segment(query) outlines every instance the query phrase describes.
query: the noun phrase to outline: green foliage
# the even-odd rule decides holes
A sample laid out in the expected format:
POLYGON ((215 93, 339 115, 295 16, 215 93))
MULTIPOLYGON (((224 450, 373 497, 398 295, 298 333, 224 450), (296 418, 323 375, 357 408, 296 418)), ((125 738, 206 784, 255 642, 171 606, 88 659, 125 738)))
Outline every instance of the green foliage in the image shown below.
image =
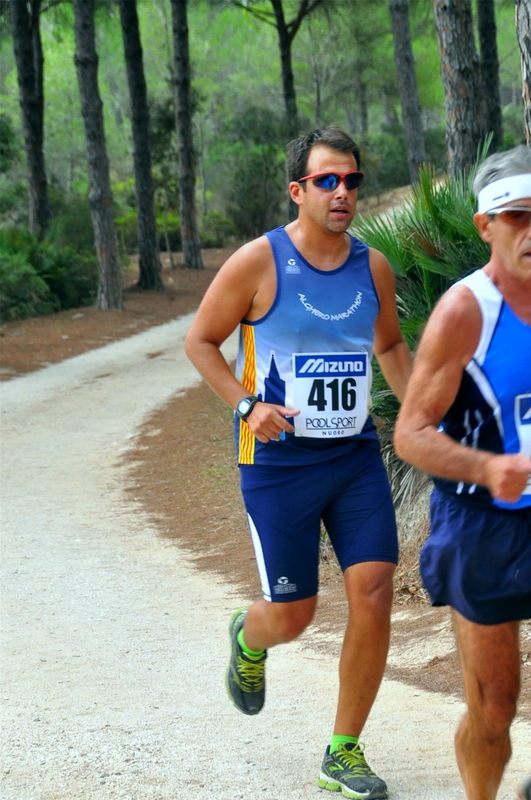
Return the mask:
POLYGON ((283 118, 251 103, 237 108, 225 124, 223 132, 225 145, 218 150, 216 172, 227 186, 224 204, 240 235, 247 237, 254 237, 279 224, 285 217, 286 194, 284 169, 285 165, 285 130, 283 118))
POLYGON ((122 215, 115 217, 115 225, 119 241, 126 253, 133 253, 137 251, 138 247, 137 213, 135 209, 129 208, 122 215))
MULTIPOLYGON (((462 175, 456 179, 438 178, 432 166, 426 166, 421 170, 419 184, 414 187, 411 200, 402 208, 387 215, 378 216, 368 215, 355 221, 354 232, 362 241, 384 253, 391 265, 396 277, 398 310, 402 330, 411 349, 415 349, 418 339, 437 300, 453 283, 488 262, 490 256, 488 245, 481 239, 473 221, 475 202, 471 188, 478 164, 485 158, 485 147, 474 168, 466 175, 462 175)), ((387 456, 391 470, 409 480, 412 474, 408 468, 397 462, 392 449, 392 434, 398 411, 398 402, 388 387, 378 365, 375 365, 373 385, 374 413, 388 423, 382 436, 383 447, 389 449, 387 456)))
POLYGON ((66 197, 59 186, 49 186, 49 196, 52 219, 47 234, 47 239, 57 247, 62 248, 68 247, 73 248, 78 252, 94 255, 94 233, 88 197, 75 194, 66 197))
POLYGON ((0 306, 2 319, 16 319, 89 304, 96 298, 98 276, 94 258, 83 257, 70 248, 59 248, 47 241, 40 242, 24 228, 0 229, 0 306))
POLYGON ((27 217, 27 208, 28 196, 27 187, 22 181, 12 180, 2 177, 0 180, 0 214, 6 214, 10 212, 24 213, 27 217))
POLYGON ((285 205, 286 192, 284 185, 284 155, 275 145, 256 145, 247 151, 242 150, 236 162, 233 177, 232 189, 229 198, 229 212, 239 232, 245 237, 256 237, 279 224, 286 217, 281 208, 285 205))
MULTIPOLYGON (((166 223, 170 249, 173 251, 180 251, 182 248, 182 239, 181 234, 180 219, 177 213, 169 211, 166 216, 166 223)), ((159 250, 166 251, 166 241, 164 233, 164 213, 161 211, 157 211, 156 221, 159 234, 159 250)))
POLYGON ((502 150, 507 150, 517 146, 517 145, 526 143, 524 117, 521 106, 508 105, 503 110, 503 143, 502 150))
POLYGON ((268 109, 251 104, 245 104, 227 121, 224 133, 230 140, 244 144, 249 147, 254 145, 261 146, 267 146, 276 145, 283 148, 287 135, 285 122, 283 118, 272 113, 268 109))
MULTIPOLYGON (((418 339, 437 300, 453 283, 488 262, 490 256, 488 245, 481 239, 473 221, 475 202, 472 192, 472 186, 477 167, 487 154, 487 142, 474 168, 467 174, 454 179, 446 177, 439 179, 433 167, 427 165, 421 170, 419 184, 414 187, 411 200, 402 208, 382 216, 369 215, 354 222, 354 232, 361 240, 384 253, 391 265, 396 277, 398 310, 402 330, 411 350, 415 349, 418 339)), ((422 477, 417 471, 397 458, 393 446, 394 424, 398 415, 399 405, 376 363, 374 371, 372 394, 374 414, 386 423, 380 433, 382 452, 391 481, 395 503, 411 497, 422 477)))
POLYGON ((20 155, 20 151, 17 140, 16 134, 10 117, 5 114, 0 113, 0 173, 6 173, 18 159, 20 155))
POLYGON ((237 230, 235 224, 220 212, 213 209, 201 218, 199 227, 201 244, 202 248, 217 247, 224 247, 237 236, 237 230))
MULTIPOLYGON (((400 124, 386 126, 381 132, 367 135, 360 140, 360 144, 362 167, 367 176, 360 190, 360 197, 365 197, 398 187, 408 185, 410 181, 404 131, 400 124)), ((447 163, 445 132, 442 127, 430 129, 424 133, 427 160, 436 171, 445 170, 447 163)))
MULTIPOLYGON (((137 214, 136 209, 129 208, 122 214, 115 218, 115 224, 119 241, 126 253, 134 253, 138 251, 138 239, 137 214)), ((180 217, 175 213, 170 211, 167 215, 166 221, 170 246, 172 251, 180 251, 182 246, 180 224, 180 217)), ((159 250, 166 251, 166 242, 164 234, 164 214, 163 210, 157 209, 156 219, 158 235, 158 242, 159 250)))
POLYGON ((58 309, 58 304, 44 280, 38 276, 36 270, 29 262, 25 253, 12 253, 4 251, 3 242, 0 242, 0 321, 19 319, 40 314, 50 313, 58 309))
POLYGON ((367 176, 360 190, 360 197, 364 197, 384 191, 391 188, 403 186, 409 184, 409 174, 403 128, 397 125, 390 129, 377 133, 367 135, 359 141, 362 167, 367 176))
POLYGON ((443 172, 447 170, 448 160, 446 142, 446 134, 445 125, 438 125, 440 126, 430 127, 424 131, 424 139, 427 161, 428 163, 432 164, 435 169, 443 172))
MULTIPOLYGON (((194 104, 194 141, 203 206, 217 209, 237 224, 240 235, 251 236, 285 220, 285 183, 282 168, 286 140, 285 117, 277 31, 229 1, 189 2, 188 16, 194 104)), ((307 16, 293 41, 292 51, 299 118, 304 129, 334 123, 345 127, 359 140, 362 108, 360 86, 365 86, 370 134, 363 142, 367 179, 364 192, 378 192, 409 182, 402 130, 393 128, 382 131, 382 120, 400 116, 387 0, 351 0, 332 4, 327 0, 321 6, 326 13, 307 16), (382 98, 387 98, 383 114, 382 98)), ((78 246, 76 231, 82 238, 81 247, 92 247, 92 231, 77 195, 85 197, 88 193, 85 141, 74 60, 75 44, 72 4, 46 3, 40 18, 44 58, 45 158, 50 185, 61 186, 76 208, 54 210, 54 243, 78 246)), ((167 209, 178 209, 175 122, 172 86, 173 56, 171 0, 151 0, 138 3, 143 58, 150 101, 152 163, 158 203, 164 192, 167 209)), ((129 101, 118 10, 113 0, 102 0, 95 20, 100 83, 113 189, 120 212, 133 207, 131 185, 133 169, 129 101)), ((10 224, 27 222, 27 193, 21 190, 17 164, 12 161, 12 142, 1 123, 7 118, 22 154, 22 128, 12 41, 0 39, 0 166, 12 164, 6 185, 0 185, 0 213, 9 212, 10 224)), ((444 119, 444 104, 433 12, 426 0, 410 0, 410 20, 421 106, 432 127, 444 119)), ((514 13, 510 0, 496 0, 496 10, 502 97, 521 90, 520 60, 514 29, 514 13)), ((444 125, 425 131, 428 160, 438 170, 445 170, 444 125)), ((506 148, 521 140, 522 113, 520 107, 505 109, 506 148)), ((128 249, 134 249, 135 225, 130 217, 124 234, 128 249)), ((284 0, 287 19, 291 20, 300 0, 284 0)), ((270 0, 251 4, 272 14, 270 0)), ((178 226, 171 229, 172 243, 180 241, 178 226)))

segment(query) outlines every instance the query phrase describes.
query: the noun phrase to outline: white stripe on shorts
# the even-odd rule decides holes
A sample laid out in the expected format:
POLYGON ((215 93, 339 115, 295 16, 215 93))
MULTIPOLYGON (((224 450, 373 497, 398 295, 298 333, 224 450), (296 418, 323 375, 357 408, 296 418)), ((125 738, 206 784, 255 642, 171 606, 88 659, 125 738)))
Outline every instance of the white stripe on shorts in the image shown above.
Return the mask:
POLYGON ((247 514, 249 527, 251 534, 260 577, 263 595, 265 600, 271 601, 271 591, 268 579, 263 552, 259 536, 257 530, 250 514, 247 514))

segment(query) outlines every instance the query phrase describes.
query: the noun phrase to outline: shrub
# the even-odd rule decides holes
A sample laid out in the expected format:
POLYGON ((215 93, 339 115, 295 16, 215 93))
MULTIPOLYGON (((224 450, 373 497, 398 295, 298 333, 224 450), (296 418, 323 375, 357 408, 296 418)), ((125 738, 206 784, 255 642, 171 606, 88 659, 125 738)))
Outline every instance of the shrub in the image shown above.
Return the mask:
POLYGON ((137 210, 129 209, 115 219, 115 223, 118 239, 126 253, 135 253, 138 249, 137 210))
POLYGON ((67 247, 73 248, 78 252, 83 250, 94 254, 94 233, 88 198, 77 195, 65 196, 57 188, 52 186, 50 190, 50 204, 52 219, 46 235, 47 240, 60 248, 67 247))
POLYGON ((43 279, 39 277, 29 262, 25 253, 5 253, 0 246, 0 321, 14 320, 36 315, 50 313, 58 309, 59 303, 54 297, 43 279))
MULTIPOLYGON (((410 184, 410 179, 404 131, 401 125, 396 125, 388 126, 381 132, 367 135, 361 139, 360 143, 362 170, 366 173, 367 177, 360 190, 360 197, 366 197, 370 194, 378 193, 410 184)), ((447 168, 447 152, 444 127, 427 129, 424 133, 424 137, 427 160, 437 172, 447 168)))
POLYGON ((23 217, 28 218, 28 194, 26 184, 21 181, 13 181, 4 176, 0 178, 0 214, 18 218, 23 217))
MULTIPOLYGON (((486 156, 489 142, 487 141, 475 165, 468 174, 462 174, 457 178, 439 180, 433 167, 426 166, 421 169, 418 183, 414 186, 411 200, 402 207, 387 215, 379 216, 368 215, 355 220, 353 227, 355 235, 370 246, 382 251, 389 261, 396 277, 398 310, 403 333, 411 348, 415 348, 419 336, 437 300, 453 283, 488 262, 490 255, 488 246, 481 238, 473 221, 475 206, 472 185, 479 164, 486 156)), ((395 456, 392 441, 395 421, 398 414, 398 402, 388 387, 380 369, 376 363, 372 391, 374 413, 387 423, 381 432, 382 450, 390 475, 395 499, 412 495, 420 474, 395 456)))
MULTIPOLYGON (((180 219, 177 213, 170 211, 167 214, 166 221, 169 244, 172 252, 182 250, 182 241, 180 223, 180 219)), ((157 212, 157 229, 159 233, 159 251, 166 252, 166 239, 164 233, 164 216, 163 212, 157 212)))
MULTIPOLYGON (((138 238, 137 213, 135 209, 129 209, 115 219, 116 228, 119 241, 126 253, 134 253, 138 252, 138 238)), ((182 247, 180 224, 180 220, 178 215, 171 211, 168 212, 166 220, 169 244, 172 251, 180 251, 182 247)), ((164 212, 157 210, 156 220, 159 252, 166 252, 166 240, 164 232, 164 212)))
POLYGON ((201 245, 203 248, 214 247, 224 247, 232 239, 237 235, 237 229, 233 222, 217 210, 210 210, 200 221, 200 233, 201 245))
POLYGON ((510 105, 503 108, 503 141, 502 150, 510 149, 520 144, 526 144, 525 129, 525 123, 522 105, 515 106, 510 105))
POLYGON ((0 113, 0 173, 5 173, 9 171, 12 166, 18 159, 20 155, 19 143, 17 142, 17 138, 11 118, 6 113, 0 113))
POLYGON ((366 135, 359 142, 360 148, 362 169, 367 176, 359 192, 361 198, 390 189, 406 185, 410 183, 404 134, 403 129, 397 125, 380 132, 366 135))
POLYGON ((275 145, 255 145, 248 150, 240 153, 235 161, 234 173, 229 202, 229 211, 239 233, 245 237, 251 238, 261 235, 264 231, 276 227, 286 216, 282 211, 286 204, 286 195, 284 171, 284 153, 275 145))
POLYGON ((40 242, 24 228, 0 229, 0 255, 2 266, 2 315, 8 319, 12 319, 53 312, 63 308, 71 308, 93 303, 97 293, 98 277, 95 257, 80 254, 71 248, 59 248, 48 241, 40 242))

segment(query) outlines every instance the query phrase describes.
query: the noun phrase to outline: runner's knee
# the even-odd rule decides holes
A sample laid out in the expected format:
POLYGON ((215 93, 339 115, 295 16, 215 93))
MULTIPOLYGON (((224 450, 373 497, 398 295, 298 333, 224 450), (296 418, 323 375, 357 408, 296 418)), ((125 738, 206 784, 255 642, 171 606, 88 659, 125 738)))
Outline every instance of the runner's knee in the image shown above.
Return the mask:
POLYGON ((275 632, 280 642, 286 643, 295 639, 302 634, 302 633, 311 622, 314 615, 316 604, 311 597, 310 601, 298 601, 294 603, 273 604, 275 615, 274 623, 275 627, 275 632))
POLYGON ((482 727, 485 737, 495 740, 506 734, 516 714, 518 691, 507 686, 490 686, 481 688, 478 693, 479 699, 469 710, 471 717, 482 727))
POLYGON ((376 617, 388 617, 390 612, 393 598, 393 585, 392 578, 394 571, 394 565, 387 564, 382 568, 372 568, 367 565, 359 564, 348 569, 345 573, 346 586, 350 604, 352 610, 357 613, 364 612, 376 617))

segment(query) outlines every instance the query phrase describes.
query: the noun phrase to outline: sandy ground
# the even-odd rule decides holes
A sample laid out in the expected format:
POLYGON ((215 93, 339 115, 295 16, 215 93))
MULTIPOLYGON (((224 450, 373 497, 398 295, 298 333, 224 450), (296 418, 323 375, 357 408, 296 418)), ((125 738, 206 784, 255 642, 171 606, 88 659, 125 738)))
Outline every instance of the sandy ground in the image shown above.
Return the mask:
MULTIPOLYGON (((149 414, 199 379, 183 356, 182 343, 191 318, 186 317, 2 384, 2 681, 2 800, 68 800, 72 798, 189 799, 197 798, 291 800, 330 796, 315 787, 318 768, 331 728, 335 705, 338 635, 323 648, 321 635, 310 629, 299 642, 272 651, 268 663, 268 700, 263 713, 252 719, 238 713, 224 695, 223 678, 227 653, 226 622, 231 609, 249 600, 239 588, 194 568, 183 550, 161 536, 145 513, 125 496, 125 459, 149 414)), ((464 797, 452 753, 452 735, 464 707, 457 699, 386 678, 364 734, 370 764, 387 780, 393 800, 451 800, 464 797)), ((514 753, 499 798, 515 798, 514 786, 531 764, 531 723, 520 718, 514 725, 514 753)), ((398 641, 391 654, 391 662, 399 661, 405 643, 398 641)), ((440 639, 451 647, 443 630, 440 639)))

